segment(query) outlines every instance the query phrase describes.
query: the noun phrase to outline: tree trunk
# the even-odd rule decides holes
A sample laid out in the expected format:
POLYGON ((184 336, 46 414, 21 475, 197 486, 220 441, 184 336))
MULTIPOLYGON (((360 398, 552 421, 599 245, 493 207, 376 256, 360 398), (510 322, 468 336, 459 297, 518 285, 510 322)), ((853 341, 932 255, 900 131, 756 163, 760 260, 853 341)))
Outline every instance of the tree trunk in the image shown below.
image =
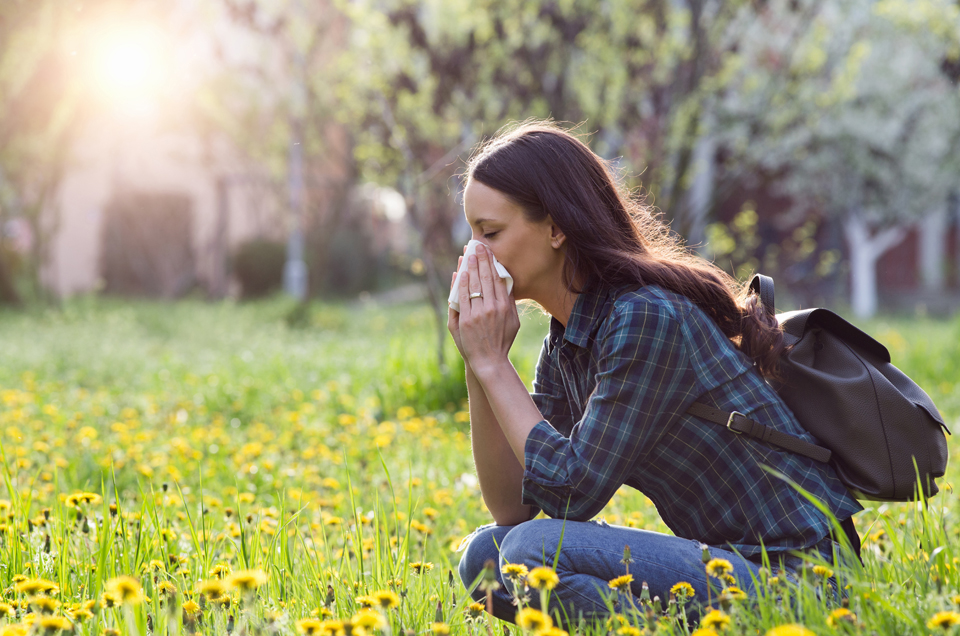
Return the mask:
POLYGON ((687 211, 688 217, 686 242, 699 252, 705 248, 706 240, 706 222, 713 200, 715 174, 714 157, 716 150, 716 141, 711 135, 707 134, 698 139, 694 148, 693 167, 694 171, 692 183, 688 194, 687 211))
POLYGON ((925 290, 936 292, 942 291, 945 283, 944 270, 944 265, 946 257, 946 247, 948 220, 946 207, 938 207, 927 214, 919 223, 919 252, 918 257, 922 283, 925 290))
POLYGON ((901 226, 888 227, 872 235, 868 222, 858 213, 853 213, 843 220, 844 231, 850 251, 851 279, 851 301, 853 313, 858 318, 865 319, 874 316, 878 307, 876 271, 877 261, 884 253, 901 242, 906 235, 906 229, 901 226))

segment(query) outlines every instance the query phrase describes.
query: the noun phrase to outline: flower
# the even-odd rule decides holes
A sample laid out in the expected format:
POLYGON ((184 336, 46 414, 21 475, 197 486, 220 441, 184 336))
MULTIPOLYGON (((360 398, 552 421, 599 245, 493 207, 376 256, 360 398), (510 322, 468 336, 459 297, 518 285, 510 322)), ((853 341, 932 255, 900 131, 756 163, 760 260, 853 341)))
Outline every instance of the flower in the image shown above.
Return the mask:
POLYGON ((826 620, 828 626, 832 627, 836 627, 838 623, 842 621, 851 623, 855 623, 857 618, 855 613, 851 612, 849 609, 841 607, 832 611, 828 616, 826 620))
POLYGON ((43 632, 50 634, 56 633, 62 631, 73 631, 73 625, 71 621, 65 617, 61 616, 42 616, 36 623, 43 632))
POLYGON ((812 631, 801 625, 797 624, 786 624, 769 629, 764 636, 816 636, 812 631))
POLYGON ((111 592, 104 592, 101 596, 100 604, 106 608, 112 608, 117 606, 121 604, 121 599, 111 592))
POLYGON ((59 601, 46 596, 37 596, 29 599, 28 603, 38 610, 41 614, 53 614, 60 605, 59 601))
POLYGON ((695 595, 695 591, 693 587, 690 583, 683 581, 677 583, 670 588, 670 594, 676 598, 678 602, 682 603, 695 595))
POLYGON ((182 608, 185 614, 193 616, 200 612, 200 607, 194 600, 190 600, 183 603, 182 608))
POLYGON ((215 578, 224 579, 231 573, 231 569, 229 565, 225 564, 217 564, 212 567, 208 575, 215 578))
POLYGON ((50 581, 43 579, 25 579, 15 584, 14 588, 16 592, 23 594, 30 595, 43 594, 54 595, 58 593, 59 589, 58 585, 50 581))
POLYGON ((448 636, 450 632, 450 626, 443 622, 433 622, 430 627, 430 632, 436 636, 448 636))
POLYGON ((249 592, 254 590, 264 584, 267 579, 267 574, 259 569, 248 570, 240 571, 230 575, 227 581, 228 587, 239 589, 244 592, 249 592))
POLYGON ((515 619, 515 623, 522 629, 538 633, 553 626, 552 620, 549 616, 538 610, 533 608, 524 608, 518 612, 515 619))
POLYGON ((734 586, 729 586, 724 591, 724 595, 727 599, 735 601, 739 601, 747 599, 747 594, 743 590, 738 587, 734 586))
POLYGON ((705 615, 701 620, 701 625, 707 628, 714 629, 725 630, 729 625, 731 621, 730 617, 722 611, 718 610, 712 610, 705 615))
POLYGON ((551 568, 545 567, 538 567, 529 571, 527 575, 527 581, 529 586, 535 589, 540 589, 551 590, 555 588, 559 582, 559 577, 551 568))
POLYGON ((360 627, 368 631, 382 629, 386 623, 384 618, 379 612, 367 609, 363 609, 358 612, 352 617, 351 622, 355 625, 360 627))
POLYGON ((630 625, 623 625, 617 631, 618 636, 641 636, 642 633, 640 629, 634 626, 630 625))
POLYGON ((938 628, 946 630, 960 623, 960 613, 952 611, 942 611, 935 614, 927 623, 927 627, 930 629, 936 629, 938 628))
POLYGON ((820 565, 815 565, 812 569, 813 573, 817 576, 823 579, 828 579, 834 575, 834 571, 826 566, 820 565))
POLYGON ((556 626, 554 626, 539 632, 538 636, 569 636, 568 632, 556 626))
POLYGON ((106 585, 108 592, 114 596, 119 602, 132 605, 141 603, 144 599, 142 587, 137 579, 127 576, 119 576, 107 581, 106 585))
POLYGON ((399 605, 400 599, 396 593, 388 590, 381 590, 375 592, 371 595, 376 601, 379 606, 385 609, 389 609, 397 607, 399 605))
POLYGON ((315 618, 308 618, 297 621, 296 626, 298 633, 304 634, 307 636, 312 636, 321 632, 323 628, 323 621, 315 618))
POLYGON ((503 566, 501 570, 503 574, 512 579, 519 580, 526 576, 528 573, 528 569, 526 565, 520 564, 508 563, 503 566))
POLYGON ((715 630, 711 628, 699 628, 693 632, 690 636, 719 636, 715 630))
POLYGON ((15 608, 11 605, 6 603, 0 602, 0 619, 5 618, 11 616, 15 613, 15 608))
POLYGON ((728 560, 720 558, 713 558, 705 566, 707 575, 716 578, 721 578, 728 574, 732 571, 732 564, 728 560))
POLYGON ((485 610, 485 606, 479 602, 475 602, 468 605, 467 610, 467 614, 466 619, 470 621, 475 621, 480 619, 485 610))
POLYGON ((434 564, 430 562, 421 562, 410 562, 409 567, 418 575, 423 574, 433 569, 434 564))
POLYGON ((631 582, 633 581, 633 576, 629 574, 625 574, 614 578, 607 583, 611 590, 617 590, 622 592, 629 591, 631 582))
POLYGON ((371 596, 367 595, 363 595, 356 597, 355 602, 363 608, 370 608, 376 605, 377 603, 376 599, 371 596))

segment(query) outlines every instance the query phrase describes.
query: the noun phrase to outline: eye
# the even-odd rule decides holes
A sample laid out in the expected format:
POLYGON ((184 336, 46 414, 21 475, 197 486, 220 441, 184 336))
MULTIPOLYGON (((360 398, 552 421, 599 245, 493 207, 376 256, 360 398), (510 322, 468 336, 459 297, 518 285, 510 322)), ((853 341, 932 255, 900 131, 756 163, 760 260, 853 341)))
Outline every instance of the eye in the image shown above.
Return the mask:
POLYGON ((490 239, 499 234, 499 231, 495 231, 489 233, 483 234, 483 238, 490 239))

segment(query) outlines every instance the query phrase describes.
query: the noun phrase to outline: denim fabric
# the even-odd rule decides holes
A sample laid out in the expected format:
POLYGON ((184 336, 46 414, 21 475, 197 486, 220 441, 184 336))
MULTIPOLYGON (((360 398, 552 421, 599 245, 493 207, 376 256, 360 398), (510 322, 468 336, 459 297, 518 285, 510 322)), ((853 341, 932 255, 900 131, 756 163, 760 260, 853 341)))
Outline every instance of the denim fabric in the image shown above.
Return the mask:
MULTIPOLYGON (((707 581, 700 542, 664 534, 607 524, 602 521, 575 522, 550 519, 538 519, 515 526, 484 525, 464 540, 465 550, 459 566, 459 576, 475 601, 484 601, 485 595, 475 585, 488 558, 496 563, 500 589, 493 594, 493 612, 496 617, 513 623, 518 608, 512 604, 511 589, 500 571, 505 563, 519 563, 531 568, 546 565, 553 567, 555 556, 560 548, 555 568, 560 582, 550 596, 550 614, 563 625, 575 625, 580 616, 589 621, 606 618, 609 614, 607 599, 613 599, 615 611, 631 601, 622 594, 617 599, 607 582, 627 572, 622 561, 625 546, 630 546, 632 559, 629 570, 633 577, 631 593, 639 598, 643 582, 647 582, 651 598, 658 595, 664 604, 670 597, 670 587, 684 580, 692 585, 697 595, 689 605, 695 618, 698 606, 708 603, 707 581)), ((761 565, 723 548, 709 547, 710 558, 722 558, 731 562, 739 586, 749 595, 755 595, 754 582, 761 565)), ((777 556, 788 577, 792 578, 804 561, 802 556, 782 554, 777 556)), ((818 550, 827 558, 833 542, 828 540, 818 550)), ((531 591, 530 605, 539 608, 539 593, 531 591)), ((711 581, 713 599, 717 594, 716 581, 711 581)))

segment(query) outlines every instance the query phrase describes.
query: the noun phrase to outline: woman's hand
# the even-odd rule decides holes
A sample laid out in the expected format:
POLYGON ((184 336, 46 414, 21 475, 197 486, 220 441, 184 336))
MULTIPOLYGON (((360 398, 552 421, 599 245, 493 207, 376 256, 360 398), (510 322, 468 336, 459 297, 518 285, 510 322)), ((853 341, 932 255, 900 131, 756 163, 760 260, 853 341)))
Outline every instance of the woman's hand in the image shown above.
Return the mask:
POLYGON ((483 368, 491 368, 508 359, 507 355, 518 333, 520 322, 513 295, 507 293, 506 284, 497 274, 486 246, 482 245, 477 246, 476 255, 469 257, 459 291, 460 313, 450 311, 448 325, 462 355, 473 371, 479 374, 483 368))
MULTIPOLYGON (((448 306, 448 328, 453 338, 458 351, 463 359, 466 360, 461 342, 459 323, 459 312, 448 306)), ((455 283, 458 272, 464 256, 460 256, 458 260, 457 270, 453 273, 451 281, 451 292, 455 283)), ((464 251, 467 249, 464 246, 464 251)))

